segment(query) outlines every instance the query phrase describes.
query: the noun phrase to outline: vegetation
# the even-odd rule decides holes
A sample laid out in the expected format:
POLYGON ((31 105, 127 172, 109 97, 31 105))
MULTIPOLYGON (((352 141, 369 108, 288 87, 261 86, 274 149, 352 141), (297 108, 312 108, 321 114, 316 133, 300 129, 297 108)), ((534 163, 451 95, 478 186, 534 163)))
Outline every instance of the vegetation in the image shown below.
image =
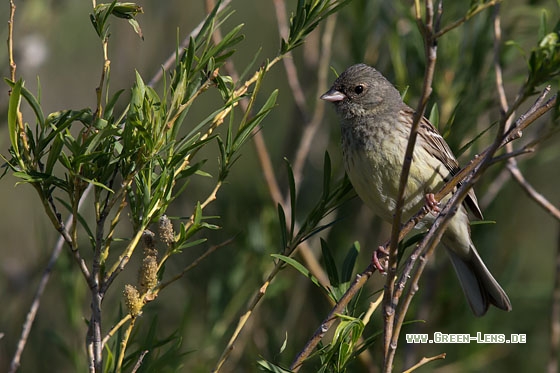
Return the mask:
POLYGON ((6 99, 1 101, 5 171, 1 184, 4 207, 0 294, 8 301, 0 317, 0 370, 40 371, 47 363, 58 371, 305 371, 316 372, 400 371, 415 369, 467 371, 556 370, 560 333, 560 272, 557 268, 559 205, 557 169, 559 154, 557 87, 560 70, 560 5, 551 1, 525 2, 474 1, 470 4, 421 2, 373 2, 365 0, 313 0, 261 2, 208 0, 199 3, 171 1, 161 4, 60 2, 47 9, 40 3, 10 1, 10 11, 0 17, 7 25, 6 99), (356 197, 341 167, 338 128, 333 112, 317 98, 346 66, 362 61, 375 66, 395 83, 411 106, 426 113, 467 167, 437 197, 463 183, 431 231, 411 231, 416 221, 392 228, 380 222, 356 197), (487 220, 472 227, 474 241, 489 267, 511 297, 513 312, 493 310, 479 320, 470 315, 448 260, 435 249, 448 212, 474 184, 487 220), (407 342, 406 333, 526 334, 524 344, 415 344, 407 342), (371 251, 384 244, 391 252, 389 276, 379 276, 370 264, 371 251), (42 45, 48 53, 46 59, 37 52, 42 45))

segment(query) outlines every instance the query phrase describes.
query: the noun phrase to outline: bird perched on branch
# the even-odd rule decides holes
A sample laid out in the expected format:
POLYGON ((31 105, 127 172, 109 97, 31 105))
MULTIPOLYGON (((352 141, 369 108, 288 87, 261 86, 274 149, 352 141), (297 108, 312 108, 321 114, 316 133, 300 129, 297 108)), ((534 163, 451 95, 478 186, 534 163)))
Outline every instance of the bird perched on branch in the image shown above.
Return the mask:
MULTIPOLYGON (((404 103, 397 89, 378 71, 366 64, 357 64, 350 67, 337 78, 329 91, 322 95, 321 99, 333 103, 341 122, 342 146, 345 169, 354 188, 364 203, 385 220, 391 222, 395 210, 401 172, 414 114, 414 110, 404 103)), ((468 209, 478 218, 482 218, 474 191, 470 190, 462 205, 457 209, 441 239, 454 267, 470 307, 476 316, 484 316, 490 304, 509 312, 512 308, 507 295, 486 267, 471 240, 468 209)), ((426 118, 422 117, 418 129, 418 134, 404 195, 403 219, 408 219, 427 202, 436 213, 439 209, 434 195, 452 175, 459 170, 458 162, 444 139, 426 118)), ((437 215, 430 213, 421 222, 431 224, 437 215)), ((448 196, 441 202, 447 202, 448 196)))

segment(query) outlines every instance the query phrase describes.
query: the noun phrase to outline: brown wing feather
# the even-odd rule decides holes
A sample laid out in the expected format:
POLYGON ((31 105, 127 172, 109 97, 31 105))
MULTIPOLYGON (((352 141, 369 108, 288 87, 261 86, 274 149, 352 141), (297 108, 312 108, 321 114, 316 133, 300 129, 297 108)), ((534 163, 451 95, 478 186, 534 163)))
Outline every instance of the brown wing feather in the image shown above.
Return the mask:
MULTIPOLYGON (((418 135, 420 136, 427 146, 427 150, 431 155, 439 160, 447 168, 451 175, 457 174, 460 170, 459 165, 453 153, 443 138, 439 133, 435 127, 431 124, 427 118, 423 117, 419 125, 418 135)), ((483 218, 474 190, 470 189, 464 201, 465 206, 471 211, 476 218, 481 219, 483 218)), ((405 116, 413 117, 414 113, 413 109, 407 106, 405 109, 403 109, 405 116)))

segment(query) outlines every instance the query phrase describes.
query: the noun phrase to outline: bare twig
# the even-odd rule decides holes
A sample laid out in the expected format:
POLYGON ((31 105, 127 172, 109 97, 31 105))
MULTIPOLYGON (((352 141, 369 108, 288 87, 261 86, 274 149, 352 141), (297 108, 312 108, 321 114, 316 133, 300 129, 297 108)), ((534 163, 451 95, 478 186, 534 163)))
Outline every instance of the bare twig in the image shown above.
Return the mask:
POLYGON ((13 51, 13 31, 14 21, 16 6, 13 0, 10 0, 10 12, 8 24, 8 38, 7 40, 10 74, 11 79, 14 83, 16 80, 16 72, 17 66, 15 62, 13 51))
POLYGON ((128 313, 116 324, 115 324, 103 339, 101 344, 105 345, 114 334, 128 321, 133 317, 128 313))
POLYGON ((149 351, 150 350, 144 350, 140 355, 136 363, 131 372, 132 373, 134 373, 138 371, 138 370, 141 366, 144 358, 149 351))
MULTIPOLYGON (((315 136, 324 116, 325 101, 319 100, 316 104, 311 120, 305 127, 303 131, 300 143, 297 150, 293 167, 293 171, 296 190, 299 190, 302 180, 302 172, 315 136)), ((327 80, 329 69, 329 64, 332 48, 332 41, 336 24, 336 13, 326 20, 323 34, 321 40, 321 54, 319 58, 319 65, 317 69, 317 97, 326 91, 327 87, 327 80)))
POLYGON ((346 306, 349 302, 365 284, 367 281, 375 271, 375 267, 370 264, 363 272, 356 276, 354 281, 348 290, 339 301, 324 320, 290 366, 290 370, 294 372, 298 372, 304 362, 313 351, 319 342, 337 319, 337 314, 342 314, 346 306))
POLYGON ((467 13, 467 15, 445 27, 436 33, 435 37, 438 38, 442 36, 448 32, 458 27, 479 13, 488 8, 495 5, 499 4, 502 0, 493 0, 486 3, 482 3, 478 5, 472 10, 467 13))
POLYGON ((274 268, 268 276, 261 288, 255 293, 248 305, 245 313, 240 318, 237 326, 212 372, 218 372, 221 368, 234 348, 235 343, 248 320, 251 316, 256 306, 265 294, 270 283, 274 278, 283 266, 283 262, 279 261, 278 260, 274 268))
MULTIPOLYGON (((48 263, 44 270, 35 294, 30 308, 27 314, 25 322, 22 329, 22 332, 18 341, 16 349, 10 365, 9 373, 15 373, 20 365, 21 360, 21 356, 25 347, 40 305, 43 294, 50 279, 50 276, 66 241, 61 235, 55 244, 48 263)), ((90 185, 84 192, 79 204, 81 206, 83 202, 91 190, 93 185, 90 185)), ((73 216, 69 216, 66 221, 66 225, 71 225, 73 222, 73 216)))
POLYGON ((423 36, 426 58, 426 64, 423 89, 420 101, 414 115, 400 178, 395 210, 393 217, 391 235, 391 244, 389 250, 388 272, 385 287, 385 293, 383 305, 384 329, 384 353, 383 372, 390 372, 392 368, 396 344, 392 344, 395 310, 398 300, 394 297, 397 267, 398 246, 404 202, 404 195, 409 173, 419 125, 424 113, 431 92, 437 54, 437 47, 434 29, 434 10, 432 0, 426 0, 426 10, 425 21, 422 21, 419 0, 415 1, 416 21, 423 36))
POLYGON ((513 158, 508 161, 507 167, 510 173, 517 182, 531 199, 534 201, 553 217, 560 222, 560 210, 549 201, 532 186, 525 178, 519 169, 516 162, 513 158))
MULTIPOLYGON (((292 53, 288 52, 283 60, 284 67, 286 71, 288 83, 291 89, 296 106, 299 110, 305 121, 308 121, 305 117, 307 112, 306 107, 307 107, 304 93, 299 80, 296 66, 292 57, 292 53)), ((286 17, 286 8, 284 0, 274 0, 273 2, 278 26, 279 34, 283 39, 287 40, 289 31, 288 27, 289 23, 286 17)))
POLYGON ((403 372, 404 373, 410 373, 424 365, 430 362, 437 360, 441 360, 446 358, 446 353, 444 353, 431 357, 424 357, 416 364, 403 372))
POLYGON ((223 247, 228 245, 234 241, 234 238, 231 238, 219 244, 210 247, 206 250, 202 254, 186 267, 178 274, 173 277, 165 282, 157 286, 157 288, 153 291, 159 292, 172 283, 178 280, 183 277, 186 273, 196 266, 203 260, 215 251, 223 247))

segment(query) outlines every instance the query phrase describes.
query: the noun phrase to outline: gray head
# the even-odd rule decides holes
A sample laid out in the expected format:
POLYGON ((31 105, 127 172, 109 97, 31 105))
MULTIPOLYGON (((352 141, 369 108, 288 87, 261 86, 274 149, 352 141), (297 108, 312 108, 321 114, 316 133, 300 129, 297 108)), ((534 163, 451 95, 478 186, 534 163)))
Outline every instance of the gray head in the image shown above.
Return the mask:
POLYGON ((364 64, 356 64, 345 70, 335 81, 330 90, 319 98, 331 102, 335 105, 338 114, 342 117, 347 119, 358 117, 375 115, 400 108, 403 104, 399 93, 395 87, 380 73, 372 67, 364 64))

